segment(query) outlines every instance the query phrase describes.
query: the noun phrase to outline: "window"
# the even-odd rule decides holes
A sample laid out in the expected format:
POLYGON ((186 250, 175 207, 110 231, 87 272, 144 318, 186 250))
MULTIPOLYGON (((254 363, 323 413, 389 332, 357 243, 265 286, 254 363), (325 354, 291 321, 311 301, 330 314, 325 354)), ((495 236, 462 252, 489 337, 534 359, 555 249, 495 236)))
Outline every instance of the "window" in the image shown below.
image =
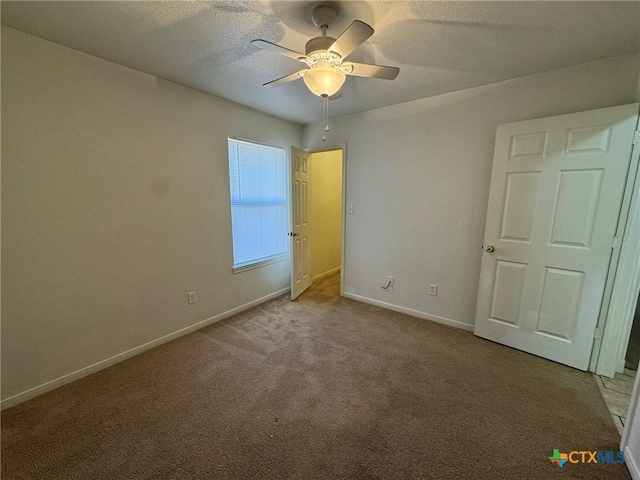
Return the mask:
POLYGON ((286 235, 288 223, 285 152, 283 148, 268 146, 247 141, 229 138, 228 143, 233 243, 234 272, 288 258, 288 239, 286 235))

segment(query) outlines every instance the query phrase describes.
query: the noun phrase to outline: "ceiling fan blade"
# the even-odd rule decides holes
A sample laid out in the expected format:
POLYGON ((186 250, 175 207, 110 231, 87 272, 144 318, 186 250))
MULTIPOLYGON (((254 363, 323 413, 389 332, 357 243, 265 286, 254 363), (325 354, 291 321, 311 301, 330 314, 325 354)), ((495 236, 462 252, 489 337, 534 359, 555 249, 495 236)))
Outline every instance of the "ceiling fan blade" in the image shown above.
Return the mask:
POLYGON ((395 79, 399 73, 399 67, 393 67, 370 64, 356 63, 350 62, 346 62, 341 65, 341 69, 348 75, 364 77, 368 77, 389 80, 395 79))
POLYGON ((260 39, 249 42, 254 46, 261 49, 270 51, 292 58, 300 61, 307 58, 305 54, 291 50, 282 46, 260 39))
POLYGON ((374 29, 367 24, 358 20, 354 20, 351 24, 332 45, 328 50, 338 53, 343 59, 351 53, 360 45, 373 35, 374 29))
POLYGON ((275 80, 263 84, 263 87, 272 88, 295 80, 303 77, 305 73, 309 69, 304 69, 297 72, 287 75, 275 80))

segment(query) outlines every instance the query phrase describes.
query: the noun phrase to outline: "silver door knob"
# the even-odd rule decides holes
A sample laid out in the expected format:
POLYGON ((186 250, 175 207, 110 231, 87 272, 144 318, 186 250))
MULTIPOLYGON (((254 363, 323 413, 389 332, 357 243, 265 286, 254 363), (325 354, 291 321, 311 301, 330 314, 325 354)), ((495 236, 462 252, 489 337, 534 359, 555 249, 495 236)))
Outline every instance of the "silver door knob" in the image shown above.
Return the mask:
POLYGON ((495 251, 495 247, 492 245, 487 245, 485 249, 486 252, 489 253, 493 253, 495 251))

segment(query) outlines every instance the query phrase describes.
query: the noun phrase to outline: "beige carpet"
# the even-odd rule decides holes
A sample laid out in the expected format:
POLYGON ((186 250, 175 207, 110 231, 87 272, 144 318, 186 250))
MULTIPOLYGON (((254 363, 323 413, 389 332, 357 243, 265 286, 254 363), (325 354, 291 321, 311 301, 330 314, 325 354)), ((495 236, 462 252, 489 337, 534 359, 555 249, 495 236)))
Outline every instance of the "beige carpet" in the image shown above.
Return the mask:
POLYGON ((387 478, 392 479, 629 479, 626 467, 617 465, 566 465, 562 470, 548 460, 553 450, 617 450, 619 438, 592 376, 474 337, 470 333, 337 297, 337 276, 328 278, 294 303, 283 297, 206 328, 2 413, 2 479, 11 479, 309 479, 387 478))

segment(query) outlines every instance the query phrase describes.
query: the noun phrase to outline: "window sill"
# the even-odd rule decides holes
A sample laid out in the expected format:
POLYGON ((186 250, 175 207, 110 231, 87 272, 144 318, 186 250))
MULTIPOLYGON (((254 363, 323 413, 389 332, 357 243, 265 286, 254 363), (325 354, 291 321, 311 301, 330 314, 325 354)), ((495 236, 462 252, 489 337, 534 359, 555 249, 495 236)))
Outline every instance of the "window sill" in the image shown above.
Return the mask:
POLYGON ((289 254, 284 255, 264 260, 254 263, 240 266, 232 268, 233 273, 239 273, 248 270, 280 262, 287 260, 289 260, 289 254))

